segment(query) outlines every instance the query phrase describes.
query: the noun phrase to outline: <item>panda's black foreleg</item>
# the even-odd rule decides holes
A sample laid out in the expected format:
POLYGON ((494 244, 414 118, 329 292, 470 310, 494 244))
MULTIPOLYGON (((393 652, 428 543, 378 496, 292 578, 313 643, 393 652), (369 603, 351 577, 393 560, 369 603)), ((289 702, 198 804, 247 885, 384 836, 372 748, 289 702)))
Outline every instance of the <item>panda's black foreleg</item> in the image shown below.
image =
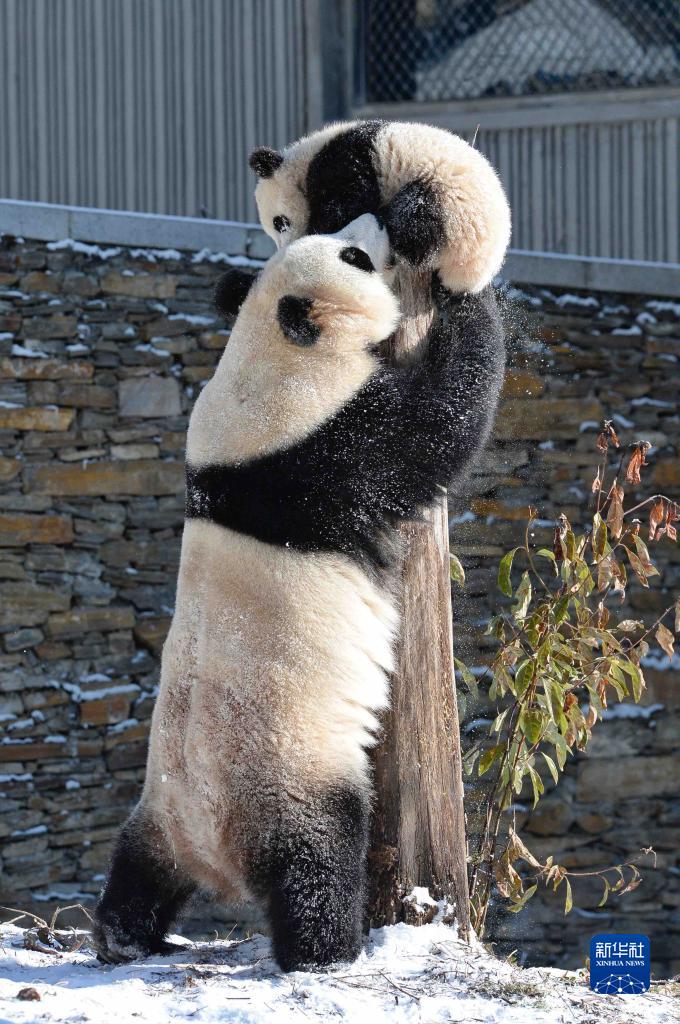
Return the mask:
POLYGON ((268 906, 275 958, 284 971, 322 968, 338 962, 354 961, 361 949, 365 885, 365 860, 368 831, 368 806, 365 796, 351 787, 339 787, 311 805, 287 806, 258 867, 256 885, 268 906))
POLYGON ((110 963, 117 963, 157 953, 171 952, 175 947, 164 938, 195 886, 177 867, 161 830, 137 808, 123 826, 116 842, 106 882, 94 913, 93 940, 100 960, 110 963))
POLYGON ((377 218, 386 228, 393 251, 410 265, 416 267, 428 266, 442 248, 446 238, 444 221, 441 214, 442 204, 436 188, 431 182, 423 179, 416 179, 403 186, 392 199, 378 211, 377 218))
POLYGON ((231 268, 219 279, 215 288, 214 299, 215 307, 224 317, 236 317, 260 271, 248 271, 238 268, 231 268))

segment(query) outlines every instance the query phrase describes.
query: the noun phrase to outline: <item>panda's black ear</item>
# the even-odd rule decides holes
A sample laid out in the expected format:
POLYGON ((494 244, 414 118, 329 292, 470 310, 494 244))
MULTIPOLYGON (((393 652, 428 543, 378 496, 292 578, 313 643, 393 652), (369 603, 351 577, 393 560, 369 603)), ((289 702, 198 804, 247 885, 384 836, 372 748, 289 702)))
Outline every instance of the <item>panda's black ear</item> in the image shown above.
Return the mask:
POLYGON ((257 277, 257 272, 250 273, 238 268, 232 268, 223 275, 218 281, 215 289, 214 300, 217 309, 224 317, 232 317, 237 315, 251 288, 257 277))
POLYGON ((285 295, 278 302, 277 317, 281 328, 286 337, 295 344, 304 347, 308 347, 314 345, 320 336, 321 330, 318 324, 309 317, 312 306, 312 300, 291 295, 285 295))
POLYGON ((256 149, 250 154, 249 161, 250 166, 260 178, 270 178, 283 162, 283 155, 277 151, 267 147, 261 147, 256 149))

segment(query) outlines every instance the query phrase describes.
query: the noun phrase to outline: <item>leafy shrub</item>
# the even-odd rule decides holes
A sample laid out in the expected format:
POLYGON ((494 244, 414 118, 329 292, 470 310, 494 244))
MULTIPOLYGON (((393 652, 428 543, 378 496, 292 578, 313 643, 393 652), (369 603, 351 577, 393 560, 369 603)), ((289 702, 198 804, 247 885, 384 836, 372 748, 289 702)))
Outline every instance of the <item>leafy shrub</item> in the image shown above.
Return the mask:
MULTIPOLYGON (((491 745, 478 743, 463 758, 467 775, 490 776, 483 801, 483 825, 478 847, 472 856, 470 885, 473 925, 481 936, 494 887, 512 913, 521 910, 542 884, 564 889, 566 914, 572 907, 571 878, 598 876, 603 882, 603 906, 611 891, 620 895, 635 889, 642 879, 633 861, 589 872, 569 871, 550 857, 543 863, 533 856, 509 822, 507 813, 527 782, 532 786, 534 808, 546 789, 539 769, 547 769, 556 785, 570 755, 585 749, 608 701, 639 700, 646 686, 641 664, 653 635, 667 655, 674 655, 674 632, 680 632, 680 598, 648 626, 641 620, 617 617, 616 607, 624 602, 629 578, 636 578, 644 588, 658 572, 642 534, 642 521, 633 514, 648 512, 648 541, 677 540, 680 505, 664 495, 656 494, 626 510, 626 485, 639 485, 651 444, 639 440, 623 451, 610 421, 606 421, 596 443, 602 459, 592 487, 594 509, 587 529, 577 534, 564 514, 557 519, 552 548, 534 548, 531 538, 537 511, 530 509, 523 542, 501 558, 497 586, 513 603, 510 609, 492 617, 486 632, 496 639, 499 649, 480 682, 458 658, 455 666, 469 694, 476 698, 479 685, 489 681, 488 696, 499 705, 490 729, 491 745), (612 481, 607 487, 607 462, 613 452, 618 453, 612 481), (522 875, 514 865, 523 862, 522 875)), ((464 575, 458 560, 452 555, 452 577, 463 583, 464 575)))

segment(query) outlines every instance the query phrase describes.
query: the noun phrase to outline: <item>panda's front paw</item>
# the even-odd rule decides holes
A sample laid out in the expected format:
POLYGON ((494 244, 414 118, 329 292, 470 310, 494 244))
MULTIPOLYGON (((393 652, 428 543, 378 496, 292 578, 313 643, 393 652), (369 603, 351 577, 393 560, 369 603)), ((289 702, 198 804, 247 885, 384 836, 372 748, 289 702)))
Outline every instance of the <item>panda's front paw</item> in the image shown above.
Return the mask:
POLYGON ((92 932, 92 941, 98 960, 103 963, 114 965, 128 962, 148 956, 148 952, 130 937, 124 936, 111 926, 96 920, 92 932))
POLYGON ((377 220, 386 227, 392 248, 398 257, 415 267, 431 266, 444 245, 446 240, 441 201, 433 185, 426 181, 417 179, 402 187, 394 197, 378 211, 377 220))
POLYGON ((224 317, 235 317, 239 311, 257 277, 257 272, 248 272, 238 268, 232 268, 221 277, 216 286, 214 300, 217 309, 224 317))

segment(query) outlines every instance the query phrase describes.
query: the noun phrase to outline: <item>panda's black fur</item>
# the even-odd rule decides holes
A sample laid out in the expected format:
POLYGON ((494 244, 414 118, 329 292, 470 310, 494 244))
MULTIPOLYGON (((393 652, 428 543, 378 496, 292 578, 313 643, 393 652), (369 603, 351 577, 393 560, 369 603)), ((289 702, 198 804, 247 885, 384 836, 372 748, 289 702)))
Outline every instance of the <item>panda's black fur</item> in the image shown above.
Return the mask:
MULTIPOLYGON (((347 691, 348 706, 366 698, 366 715, 356 721, 356 766, 332 782, 308 785, 305 766, 323 762, 343 739, 335 732, 317 748, 292 747, 279 761, 268 745, 278 716, 263 719, 265 731, 259 734, 257 716, 271 696, 267 666, 251 697, 237 688, 220 688, 201 719, 190 717, 203 685, 190 651, 197 638, 191 631, 174 635, 176 617, 185 615, 181 588, 195 587, 196 571, 219 580, 241 572, 244 588, 259 573, 265 600, 273 587, 285 601, 293 573, 301 573, 298 602, 306 599, 305 581, 330 588, 321 606, 309 609, 311 624, 322 614, 334 614, 328 650, 343 658, 343 639, 334 639, 346 615, 370 615, 360 654, 373 642, 372 614, 388 622, 387 575, 396 523, 411 518, 467 466, 492 424, 504 370, 503 334, 492 290, 460 297, 443 291, 434 277, 436 312, 418 359, 400 367, 387 366, 369 353, 379 339, 377 321, 364 321, 375 336, 363 355, 350 346, 347 358, 369 361, 365 380, 344 403, 297 440, 252 457, 212 459, 188 445, 186 522, 175 620, 164 649, 161 688, 155 711, 144 796, 121 832, 96 913, 94 936, 100 958, 111 963, 168 950, 166 932, 196 886, 222 888, 214 867, 224 843, 225 871, 242 870, 244 886, 267 908, 276 959, 284 970, 322 966, 356 957, 361 947, 366 852, 371 794, 364 749, 370 742, 374 710, 385 706, 382 696, 369 696, 379 675, 386 691, 389 660, 377 652, 352 684, 361 698, 347 691), (234 777, 235 795, 214 781, 234 777), (182 575, 185 558, 190 559, 188 584, 182 575), (209 733, 219 719, 225 732, 209 733), (222 832, 222 803, 229 827, 222 832), (240 758, 236 776, 231 761, 240 758)), ((363 315, 377 317, 372 301, 364 311, 356 308, 363 281, 379 281, 369 260, 330 238, 302 239, 273 258, 244 302, 240 278, 227 277, 220 294, 233 282, 242 309, 222 360, 243 350, 244 373, 252 366, 251 346, 259 331, 271 334, 282 357, 303 368, 343 321, 352 332, 363 315), (324 259, 312 295, 269 291, 298 253, 319 250, 324 259), (335 266, 346 282, 347 310, 328 312, 335 266)), ((226 381, 218 369, 192 413, 189 438, 199 412, 208 438, 226 381)), ((395 303, 382 283, 384 310, 384 338, 394 329, 395 303)), ((323 357, 323 387, 333 390, 333 348, 323 357)), ((191 597, 188 617, 203 615, 207 591, 191 597)), ((222 643, 220 632, 199 626, 201 643, 222 643)), ((237 608, 233 625, 229 607, 219 629, 243 628, 237 608)), ((341 697, 352 655, 341 662, 337 684, 341 697)), ((295 622, 274 622, 274 638, 296 628, 295 622)), ((248 605, 253 618, 267 614, 255 603, 248 605)), ((294 742, 310 743, 303 727, 294 742)), ((322 700, 336 699, 326 689, 322 700)))

